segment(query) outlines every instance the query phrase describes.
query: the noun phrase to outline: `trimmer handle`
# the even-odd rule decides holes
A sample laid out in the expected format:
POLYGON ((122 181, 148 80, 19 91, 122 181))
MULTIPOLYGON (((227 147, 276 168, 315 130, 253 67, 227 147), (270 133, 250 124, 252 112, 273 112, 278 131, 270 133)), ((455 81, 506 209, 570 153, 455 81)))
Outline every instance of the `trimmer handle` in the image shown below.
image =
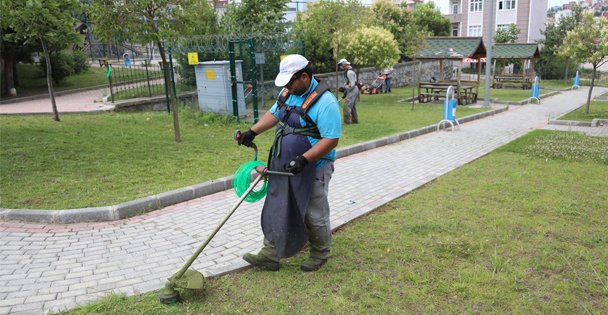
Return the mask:
MULTIPOLYGON (((250 147, 254 149, 254 155, 253 160, 257 160, 258 154, 258 149, 256 144, 252 142, 248 147, 250 147)), ((238 142, 240 141, 242 134, 239 128, 234 133, 233 138, 238 142)))

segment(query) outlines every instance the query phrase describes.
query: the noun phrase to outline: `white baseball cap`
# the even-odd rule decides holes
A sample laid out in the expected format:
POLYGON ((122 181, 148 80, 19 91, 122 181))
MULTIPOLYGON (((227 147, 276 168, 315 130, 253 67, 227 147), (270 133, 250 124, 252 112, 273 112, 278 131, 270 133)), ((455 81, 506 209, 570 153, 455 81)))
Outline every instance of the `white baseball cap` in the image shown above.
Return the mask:
POLYGON ((275 85, 278 87, 282 87, 288 84, 294 74, 299 71, 303 69, 308 65, 309 61, 304 57, 300 55, 296 54, 292 54, 285 57, 280 63, 280 71, 275 80, 275 85))
POLYGON ((343 59, 340 60, 338 64, 339 65, 345 64, 350 65, 350 61, 349 63, 348 60, 343 58, 343 59))

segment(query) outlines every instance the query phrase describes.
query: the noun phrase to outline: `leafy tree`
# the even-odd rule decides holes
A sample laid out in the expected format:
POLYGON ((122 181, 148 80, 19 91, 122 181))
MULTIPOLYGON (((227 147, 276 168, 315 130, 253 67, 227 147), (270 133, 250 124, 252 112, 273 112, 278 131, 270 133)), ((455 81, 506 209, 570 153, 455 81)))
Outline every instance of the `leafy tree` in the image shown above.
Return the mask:
MULTIPOLYGON (((164 73, 165 82, 170 82, 165 41, 194 34, 200 35, 213 28, 216 21, 214 13, 207 1, 189 0, 154 0, 128 1, 98 0, 92 2, 91 7, 92 19, 96 26, 98 38, 106 42, 121 42, 127 40, 135 43, 146 44, 151 42, 157 45, 163 66, 167 69, 164 73)), ((173 122, 176 142, 181 142, 181 135, 180 131, 176 96, 173 89, 168 88, 173 116, 173 122)))
POLYGON ((583 63, 589 63, 593 66, 592 78, 585 110, 588 115, 593 88, 595 81, 597 68, 608 61, 608 32, 608 20, 603 18, 595 19, 593 14, 585 14, 581 24, 567 34, 563 44, 562 49, 559 53, 562 56, 569 56, 578 62, 583 63))
POLYGON ((286 24, 282 22, 284 13, 286 9, 286 5, 290 0, 244 0, 239 3, 234 3, 229 4, 221 20, 220 26, 223 31, 230 34, 272 33, 283 33, 286 29, 286 24))
POLYGON ((357 1, 351 0, 345 3, 336 1, 321 0, 317 2, 310 3, 305 11, 300 13, 296 19, 293 28, 293 32, 296 38, 303 39, 306 47, 306 57, 310 60, 314 60, 315 67, 318 72, 326 72, 336 69, 336 63, 339 58, 342 58, 340 50, 344 44, 345 38, 351 36, 361 22, 364 18, 364 9, 357 1))
POLYGON ((411 11, 393 4, 390 0, 380 0, 373 3, 369 11, 370 19, 369 17, 370 25, 382 27, 390 31, 398 43, 401 54, 401 60, 412 59, 422 47, 424 41, 422 40, 432 34, 425 27, 421 27, 416 23, 416 19, 411 11))
POLYGON ((17 64, 20 62, 31 62, 30 56, 35 52, 39 45, 34 45, 34 43, 25 44, 25 40, 8 39, 12 36, 5 35, 13 33, 15 32, 11 29, 0 30, 0 58, 3 60, 0 63, 3 67, 0 71, 4 75, 0 82, 2 82, 2 89, 0 92, 3 95, 8 95, 10 90, 13 89, 18 90, 19 84, 17 69, 17 64))
POLYGON ((567 56, 562 57, 557 54, 568 32, 574 29, 581 21, 583 17, 582 9, 582 5, 576 5, 573 9, 571 15, 562 17, 557 24, 554 20, 550 20, 543 32, 544 38, 539 43, 543 46, 540 59, 538 63, 540 67, 541 76, 544 78, 558 78, 563 70, 564 78, 564 82, 568 81, 570 68, 575 66, 572 60, 567 56))
POLYGON ((2 1, 0 11, 2 15, 0 16, 1 30, 11 29, 13 33, 3 35, 3 40, 11 41, 15 42, 22 41, 27 44, 37 42, 41 45, 47 66, 46 77, 53 113, 53 120, 60 121, 55 100, 52 76, 51 57, 51 53, 65 48, 77 42, 78 36, 73 30, 76 21, 71 14, 79 8, 79 4, 77 0, 29 0, 25 1, 2 1))
POLYGON ((516 24, 511 24, 505 29, 500 29, 495 32, 494 41, 496 43, 515 43, 517 39, 520 32, 520 31, 516 24))
POLYGON ((417 25, 421 28, 428 30, 432 36, 449 36, 451 32, 451 23, 449 19, 443 16, 438 8, 433 1, 423 4, 417 4, 413 12, 414 17, 417 25))
POLYGON ((389 67, 393 65, 398 61, 400 53, 398 48, 398 44, 391 33, 387 30, 379 27, 368 27, 358 29, 353 38, 347 43, 344 49, 344 53, 348 58, 352 59, 355 64, 359 65, 372 66, 381 69, 389 67))

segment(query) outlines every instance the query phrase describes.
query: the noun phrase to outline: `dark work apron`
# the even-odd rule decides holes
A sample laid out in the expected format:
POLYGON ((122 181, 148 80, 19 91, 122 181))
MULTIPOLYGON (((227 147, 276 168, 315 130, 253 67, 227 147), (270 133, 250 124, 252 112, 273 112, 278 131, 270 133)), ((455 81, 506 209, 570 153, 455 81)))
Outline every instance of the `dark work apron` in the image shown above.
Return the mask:
MULTIPOLYGON (((314 163, 308 163, 302 172, 294 176, 270 175, 268 179, 268 190, 261 217, 261 223, 264 236, 276 247, 278 258, 290 257, 299 252, 306 244, 308 240, 308 233, 304 219, 312 189, 315 170, 314 163)), ((312 147, 306 135, 290 133, 275 141, 281 141, 280 153, 277 157, 277 152, 272 152, 269 165, 270 170, 283 172, 290 161, 297 156, 303 154, 312 147)), ((288 126, 301 129, 300 117, 297 113, 289 111, 290 106, 282 106, 279 112, 279 119, 288 126)), ((277 125, 277 131, 282 128, 277 125)))

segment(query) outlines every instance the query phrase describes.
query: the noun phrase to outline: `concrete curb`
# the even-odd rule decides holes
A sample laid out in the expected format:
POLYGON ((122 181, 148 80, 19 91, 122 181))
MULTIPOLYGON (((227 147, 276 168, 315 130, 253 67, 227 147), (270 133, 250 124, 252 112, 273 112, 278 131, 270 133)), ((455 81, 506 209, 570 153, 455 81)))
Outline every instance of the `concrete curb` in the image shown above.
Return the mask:
MULTIPOLYGON (((0 209, 0 221, 14 221, 49 224, 63 224, 87 222, 99 222, 121 220, 163 208, 172 205, 230 189, 233 181, 233 175, 222 178, 166 192, 151 196, 145 197, 111 206, 61 210, 17 209, 0 209)), ((436 131, 437 125, 431 125, 421 128, 353 145, 337 150, 336 155, 340 158, 387 145, 436 131)), ((460 124, 490 116, 506 111, 508 107, 504 107, 468 116, 459 119, 460 124)))
MULTIPOLYGON (((493 99, 493 103, 511 105, 521 105, 530 104, 531 102, 531 98, 528 99, 520 101, 501 101, 498 99, 493 99)), ((539 96, 541 100, 545 98, 553 96, 562 93, 558 90, 554 90, 554 91, 544 94, 543 94, 539 96)))
POLYGON ((586 121, 582 121, 560 120, 550 120, 547 124, 554 125, 578 126, 589 127, 596 127, 608 124, 608 119, 599 119, 595 118, 590 121, 591 122, 586 121))

